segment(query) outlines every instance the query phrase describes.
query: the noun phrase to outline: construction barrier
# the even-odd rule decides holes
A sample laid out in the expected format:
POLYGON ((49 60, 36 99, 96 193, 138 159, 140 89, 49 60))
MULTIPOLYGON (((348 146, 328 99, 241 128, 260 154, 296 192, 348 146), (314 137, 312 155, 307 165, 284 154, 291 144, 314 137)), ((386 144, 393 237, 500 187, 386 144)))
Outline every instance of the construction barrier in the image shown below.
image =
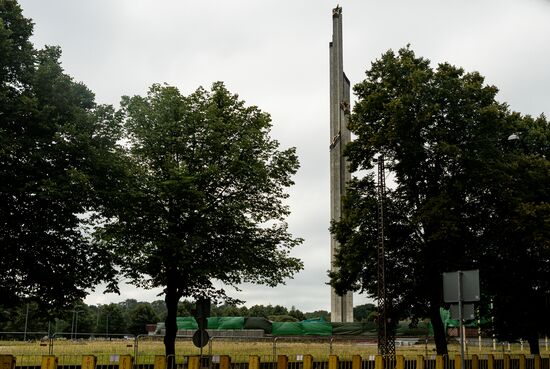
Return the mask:
POLYGON ((169 361, 165 355, 156 355, 149 358, 141 358, 137 364, 132 355, 110 355, 109 361, 102 361, 98 363, 98 357, 94 355, 85 355, 78 357, 58 357, 54 355, 45 355, 29 358, 24 356, 5 355, 0 355, 0 369, 168 369, 169 362, 174 364, 176 369, 550 369, 550 355, 518 355, 504 354, 496 356, 492 354, 482 355, 475 354, 465 357, 464 362, 465 368, 462 368, 462 362, 460 354, 451 357, 435 355, 427 357, 423 355, 409 357, 402 355, 384 357, 379 355, 371 355, 363 357, 359 355, 329 355, 321 359, 316 359, 311 355, 284 355, 270 356, 250 355, 246 357, 234 357, 227 355, 216 355, 212 356, 204 355, 174 356, 169 361))

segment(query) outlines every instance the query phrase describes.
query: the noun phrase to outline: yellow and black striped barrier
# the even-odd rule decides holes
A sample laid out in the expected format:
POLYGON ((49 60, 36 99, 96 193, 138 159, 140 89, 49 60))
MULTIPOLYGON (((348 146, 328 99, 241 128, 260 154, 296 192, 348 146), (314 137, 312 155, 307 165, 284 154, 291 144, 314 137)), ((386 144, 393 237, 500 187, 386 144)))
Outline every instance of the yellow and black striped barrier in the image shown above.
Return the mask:
MULTIPOLYGON (((388 357, 377 355, 366 358, 359 355, 347 356, 330 355, 326 358, 314 362, 313 355, 301 355, 297 358, 281 355, 274 357, 263 357, 269 364, 268 368, 275 369, 313 369, 317 368, 328 369, 469 369, 546 369, 550 368, 550 356, 531 355, 527 356, 523 354, 516 355, 504 354, 496 356, 492 354, 481 355, 471 354, 465 360, 466 368, 462 368, 461 356, 457 354, 452 357, 439 355, 428 357, 421 355, 410 357, 399 355, 388 357)), ((237 362, 245 365, 234 367, 231 356, 227 355, 206 356, 192 355, 185 357, 185 369, 203 369, 205 361, 210 363, 209 368, 222 369, 242 368, 247 369, 265 369, 266 365, 260 365, 261 357, 257 355, 235 358, 237 362)), ((42 355, 37 358, 41 369, 87 369, 106 368, 106 365, 98 365, 98 358, 93 355, 84 355, 79 358, 69 365, 63 362, 63 357, 58 358, 54 355, 42 355)), ((114 355, 117 357, 107 369, 133 369, 138 367, 132 355, 114 355)), ((143 357, 138 357, 140 369, 145 365, 154 369, 166 369, 168 362, 167 357, 163 355, 157 355, 143 363, 143 357)), ((0 369, 8 369, 29 368, 29 365, 17 366, 17 360, 25 358, 3 353, 0 357, 0 369)))

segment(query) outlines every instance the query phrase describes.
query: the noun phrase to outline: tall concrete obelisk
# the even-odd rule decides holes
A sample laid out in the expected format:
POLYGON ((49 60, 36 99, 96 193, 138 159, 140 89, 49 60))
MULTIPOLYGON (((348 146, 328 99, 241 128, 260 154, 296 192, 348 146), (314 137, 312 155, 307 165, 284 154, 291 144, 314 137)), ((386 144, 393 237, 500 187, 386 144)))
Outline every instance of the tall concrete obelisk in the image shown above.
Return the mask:
MULTIPOLYGON (((338 6, 333 9, 332 17, 333 21, 333 36, 329 46, 330 52, 330 161, 331 205, 331 219, 339 221, 341 217, 342 201, 346 186, 351 177, 348 165, 343 153, 346 144, 350 142, 351 135, 347 127, 350 105, 350 83, 343 71, 342 13, 342 8, 338 6)), ((353 322, 353 293, 349 292, 343 296, 339 296, 331 287, 331 322, 353 322)), ((331 241, 331 267, 334 271, 333 261, 335 253, 340 245, 332 236, 331 241)))

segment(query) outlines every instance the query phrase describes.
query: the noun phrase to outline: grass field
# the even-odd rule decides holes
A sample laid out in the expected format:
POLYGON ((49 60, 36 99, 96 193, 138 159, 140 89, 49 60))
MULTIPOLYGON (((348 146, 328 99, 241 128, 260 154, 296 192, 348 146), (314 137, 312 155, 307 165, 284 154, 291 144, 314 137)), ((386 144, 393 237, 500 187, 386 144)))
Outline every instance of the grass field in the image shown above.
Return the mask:
MULTIPOLYGON (((292 357, 299 355, 310 354, 319 359, 327 358, 330 353, 345 357, 357 354, 364 356, 377 355, 377 346, 373 341, 363 340, 342 340, 332 341, 328 338, 292 339, 273 338, 259 339, 228 339, 214 338, 203 349, 201 353, 211 355, 229 355, 233 357, 246 357, 250 355, 270 356, 283 354, 292 357)), ((55 340, 51 342, 47 341, 24 342, 18 341, 0 341, 0 354, 11 354, 17 356, 37 356, 51 354, 58 356, 79 356, 87 354, 98 355, 130 354, 136 356, 148 356, 161 355, 165 352, 162 337, 149 338, 145 337, 137 340, 55 340)), ((521 344, 506 345, 497 345, 497 350, 486 346, 480 350, 478 346, 472 344, 467 347, 466 354, 501 354, 505 353, 516 354, 529 354, 528 346, 524 345, 522 350, 521 344)), ((395 353, 407 356, 425 355, 429 357, 435 354, 435 347, 431 344, 410 344, 399 340, 395 353)), ((189 338, 179 338, 176 343, 176 354, 181 355, 195 355, 200 354, 201 350, 195 347, 189 338)), ((448 344, 450 356, 460 352, 459 344, 448 344)), ((548 354, 548 347, 541 344, 541 354, 548 354)))

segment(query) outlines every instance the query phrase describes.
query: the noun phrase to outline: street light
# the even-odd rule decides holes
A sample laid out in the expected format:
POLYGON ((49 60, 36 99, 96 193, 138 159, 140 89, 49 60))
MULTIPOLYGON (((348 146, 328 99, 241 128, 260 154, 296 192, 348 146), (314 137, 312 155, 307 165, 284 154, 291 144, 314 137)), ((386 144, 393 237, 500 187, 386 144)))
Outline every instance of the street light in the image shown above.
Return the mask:
POLYGON ((77 339, 78 325, 78 314, 84 311, 76 311, 75 328, 75 339, 77 339))
POLYGON ((27 337, 28 320, 29 312, 29 305, 27 302, 26 309, 25 321, 24 334, 24 341, 26 341, 27 337))
POLYGON ((107 312, 106 319, 106 339, 108 339, 109 331, 109 318, 110 314, 108 313, 107 312))
POLYGON ((77 338, 76 337, 78 321, 78 314, 84 311, 78 310, 73 310, 73 315, 71 331, 71 339, 77 338))
POLYGON ((519 140, 519 137, 516 133, 512 133, 514 134, 509 135, 507 139, 509 141, 519 140))

